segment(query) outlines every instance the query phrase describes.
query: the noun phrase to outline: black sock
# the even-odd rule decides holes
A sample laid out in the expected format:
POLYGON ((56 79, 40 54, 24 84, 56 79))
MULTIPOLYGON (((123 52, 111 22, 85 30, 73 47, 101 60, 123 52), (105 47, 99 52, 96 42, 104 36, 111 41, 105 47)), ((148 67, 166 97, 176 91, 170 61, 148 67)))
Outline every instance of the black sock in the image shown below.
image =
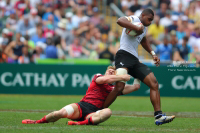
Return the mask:
POLYGON ((162 114, 162 111, 157 111, 155 112, 154 113, 154 117, 156 117, 156 119, 160 118, 162 116, 158 114, 162 114))

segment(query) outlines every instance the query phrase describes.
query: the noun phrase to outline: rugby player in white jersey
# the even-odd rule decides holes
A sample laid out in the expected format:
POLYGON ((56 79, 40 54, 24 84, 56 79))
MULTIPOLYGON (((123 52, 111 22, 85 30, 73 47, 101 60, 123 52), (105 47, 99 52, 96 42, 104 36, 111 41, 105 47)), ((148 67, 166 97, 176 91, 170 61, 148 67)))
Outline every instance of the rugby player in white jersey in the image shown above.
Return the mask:
MULTIPOLYGON (((121 38, 120 41, 120 47, 117 53, 116 54, 115 61, 115 65, 117 69, 117 75, 129 74, 133 77, 140 80, 139 82, 141 81, 149 87, 150 87, 150 99, 154 109, 155 124, 160 125, 171 122, 175 117, 174 115, 172 116, 166 116, 166 115, 162 113, 161 109, 160 98, 159 85, 157 80, 150 68, 143 64, 139 62, 138 57, 138 45, 141 44, 144 49, 151 54, 156 66, 159 66, 160 62, 160 60, 150 46, 145 36, 146 34, 147 29, 146 27, 150 25, 154 18, 154 14, 152 10, 150 9, 145 9, 141 14, 139 17, 132 15, 133 16, 128 16, 122 17, 118 19, 117 24, 124 28, 122 32, 121 38), (134 30, 137 34, 136 36, 131 36, 125 33, 126 29, 134 30), (142 26, 139 27, 133 24, 131 24, 135 22, 141 22, 142 26)), ((115 88, 108 96, 104 104, 104 108, 105 108, 109 107, 111 103, 115 101, 116 97, 123 91, 125 85, 125 81, 117 81, 116 84, 115 88)))

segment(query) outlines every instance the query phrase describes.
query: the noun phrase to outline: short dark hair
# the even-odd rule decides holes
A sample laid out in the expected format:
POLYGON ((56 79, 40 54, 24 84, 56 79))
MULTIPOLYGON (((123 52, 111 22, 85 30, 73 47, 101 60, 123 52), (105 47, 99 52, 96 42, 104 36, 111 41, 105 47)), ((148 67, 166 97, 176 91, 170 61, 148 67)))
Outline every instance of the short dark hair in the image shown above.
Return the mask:
POLYGON ((142 14, 147 15, 152 14, 154 17, 154 13, 153 10, 152 10, 149 8, 145 9, 142 11, 142 14))

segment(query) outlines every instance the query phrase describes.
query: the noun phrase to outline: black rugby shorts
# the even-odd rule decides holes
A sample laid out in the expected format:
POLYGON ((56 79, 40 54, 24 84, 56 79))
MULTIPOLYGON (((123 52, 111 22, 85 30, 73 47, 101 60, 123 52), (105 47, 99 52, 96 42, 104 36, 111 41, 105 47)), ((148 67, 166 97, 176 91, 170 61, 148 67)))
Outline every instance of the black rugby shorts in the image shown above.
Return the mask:
POLYGON ((139 62, 138 58, 128 52, 127 52, 123 50, 120 50, 116 53, 115 62, 116 69, 121 68, 128 68, 128 75, 129 73, 132 77, 137 78, 142 81, 143 81, 146 76, 152 72, 149 67, 148 67, 142 63, 139 62))

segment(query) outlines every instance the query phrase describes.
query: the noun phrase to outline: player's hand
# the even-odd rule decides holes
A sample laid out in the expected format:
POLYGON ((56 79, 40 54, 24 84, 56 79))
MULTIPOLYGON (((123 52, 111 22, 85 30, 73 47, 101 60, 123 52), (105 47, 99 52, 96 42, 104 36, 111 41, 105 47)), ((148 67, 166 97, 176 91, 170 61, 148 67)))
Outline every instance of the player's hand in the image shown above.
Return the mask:
POLYGON ((126 74, 124 75, 122 75, 123 81, 129 81, 130 79, 130 75, 126 74))
POLYGON ((155 55, 153 55, 154 64, 157 66, 160 66, 160 59, 155 55))
POLYGON ((143 25, 142 25, 138 27, 137 35, 139 35, 143 33, 144 27, 143 25))

